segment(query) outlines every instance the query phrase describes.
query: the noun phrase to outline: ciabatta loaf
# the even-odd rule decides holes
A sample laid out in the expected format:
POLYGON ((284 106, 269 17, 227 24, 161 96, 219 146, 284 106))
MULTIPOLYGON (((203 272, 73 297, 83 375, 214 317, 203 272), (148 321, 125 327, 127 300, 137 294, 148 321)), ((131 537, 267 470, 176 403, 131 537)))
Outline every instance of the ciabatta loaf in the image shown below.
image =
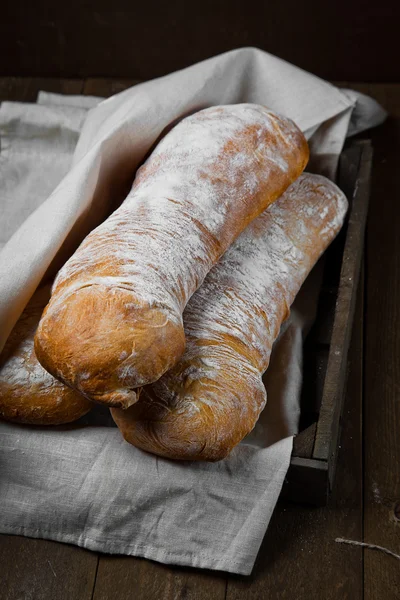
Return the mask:
POLYGON ((112 415, 126 440, 139 448, 167 458, 212 461, 224 458, 253 428, 266 402, 266 392, 261 378, 268 366, 272 347, 282 324, 289 314, 290 306, 310 270, 341 228, 347 209, 347 201, 343 193, 333 183, 321 176, 304 174, 267 210, 250 224, 207 276, 203 284, 192 297, 184 313, 184 324, 187 341, 186 351, 180 361, 157 382, 143 388, 137 403, 126 410, 112 409, 112 415))
POLYGON ((93 405, 90 401, 58 381, 42 367, 36 357, 34 350, 34 335, 41 315, 50 295, 50 286, 45 286, 37 291, 28 304, 12 331, 0 356, 0 417, 8 421, 38 425, 59 425, 74 421, 89 412, 93 405))
POLYGON ((131 192, 120 208, 88 236, 57 276, 50 300, 36 334, 35 349, 40 362, 53 375, 93 400, 117 407, 127 407, 136 401, 135 388, 154 381, 175 364, 184 351, 185 339, 182 322, 182 313, 188 301, 215 263, 247 225, 273 202, 302 172, 308 159, 308 146, 303 135, 293 122, 259 105, 241 104, 206 109, 184 119, 165 136, 138 172, 131 192))

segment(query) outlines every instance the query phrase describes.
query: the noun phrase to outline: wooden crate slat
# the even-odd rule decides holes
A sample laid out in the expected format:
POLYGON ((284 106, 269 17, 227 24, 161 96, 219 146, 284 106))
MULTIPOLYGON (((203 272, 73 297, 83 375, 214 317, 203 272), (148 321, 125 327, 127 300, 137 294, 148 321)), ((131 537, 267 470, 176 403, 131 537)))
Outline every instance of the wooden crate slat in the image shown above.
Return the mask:
POLYGON ((292 451, 293 458, 312 458, 312 454, 315 440, 316 429, 317 423, 315 422, 305 429, 300 432, 294 439, 293 446, 293 453, 292 451))
POLYGON ((348 222, 344 230, 327 252, 325 264, 324 286, 321 292, 317 321, 307 341, 304 367, 307 378, 303 385, 303 395, 307 401, 302 408, 302 421, 306 429, 295 438, 290 468, 281 496, 299 502, 310 502, 319 505, 327 501, 334 478, 340 434, 341 417, 347 372, 347 360, 363 246, 363 238, 368 207, 369 179, 371 169, 372 151, 369 141, 352 141, 341 154, 339 184, 350 200, 348 222), (327 477, 317 476, 307 472, 325 464, 327 477), (302 476, 308 483, 313 480, 312 491, 306 486, 297 485, 302 476), (322 361, 315 358, 325 350, 326 358, 322 361), (326 305, 330 306, 331 319, 324 313, 326 305), (304 459, 300 471, 296 462, 299 458, 304 459), (326 291, 332 296, 323 302, 326 291), (318 378, 313 372, 319 366, 318 378), (341 265, 340 271, 336 268, 337 260, 341 265), (312 426, 311 419, 316 421, 312 426))
MULTIPOLYGON (((351 331, 349 325, 352 321, 354 311, 357 286, 363 248, 363 239, 368 207, 369 185, 372 156, 372 149, 368 142, 359 143, 362 150, 359 173, 357 177, 357 183, 352 200, 352 206, 348 225, 334 325, 331 342, 331 347, 316 435, 313 457, 322 460, 329 460, 329 476, 332 483, 335 469, 334 465, 340 431, 340 421, 347 366, 347 354, 351 331)), ((344 151, 343 160, 349 159, 344 151)), ((346 187, 345 181, 342 187, 346 187)))

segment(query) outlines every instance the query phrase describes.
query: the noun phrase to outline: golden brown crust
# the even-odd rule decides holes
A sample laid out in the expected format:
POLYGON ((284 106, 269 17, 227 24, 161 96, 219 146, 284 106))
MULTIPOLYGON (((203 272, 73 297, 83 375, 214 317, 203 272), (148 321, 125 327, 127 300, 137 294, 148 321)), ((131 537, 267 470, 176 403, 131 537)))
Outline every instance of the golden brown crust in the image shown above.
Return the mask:
POLYGON ((94 400, 111 406, 126 408, 136 401, 135 388, 155 381, 178 361, 185 348, 182 313, 187 302, 214 264, 247 224, 278 197, 303 170, 308 160, 307 141, 294 123, 258 105, 246 104, 209 108, 185 119, 169 132, 137 174, 131 193, 119 209, 90 234, 59 273, 54 286, 51 300, 40 323, 35 341, 35 350, 42 365, 57 378, 94 400))
POLYGON ((213 461, 223 459, 252 430, 266 401, 266 392, 262 382, 262 375, 268 367, 271 350, 282 323, 288 316, 290 307, 305 278, 319 257, 340 230, 347 210, 347 201, 344 195, 332 182, 320 176, 303 173, 276 203, 251 223, 210 272, 202 285, 192 297, 183 315, 187 341, 186 350, 180 361, 158 381, 142 389, 137 403, 127 410, 111 409, 112 416, 127 441, 144 450, 172 459, 213 461))
MULTIPOLYGON (((52 310, 47 317, 41 320, 40 343, 35 343, 36 355, 46 370, 62 381, 66 381, 74 388, 94 401, 113 406, 128 406, 136 402, 136 391, 130 387, 129 380, 133 374, 133 368, 130 361, 135 353, 134 339, 141 338, 141 352, 135 363, 135 369, 139 369, 144 382, 152 378, 152 372, 163 372, 173 366, 174 362, 171 358, 182 354, 185 342, 182 328, 166 318, 164 312, 142 307, 132 301, 132 294, 127 290, 96 285, 81 288, 52 310), (100 369, 93 370, 96 364, 102 365, 100 369), (114 315, 118 313, 118 323, 115 322, 114 315), (75 351, 79 361, 78 365, 75 359, 75 351), (153 352, 156 345, 159 352, 153 352)), ((46 308, 42 316, 46 317, 46 308)))
POLYGON ((252 428, 266 399, 265 389, 258 373, 249 366, 247 376, 243 378, 243 367, 240 374, 234 369, 229 369, 228 361, 223 365, 220 380, 205 379, 194 381, 187 378, 183 391, 179 376, 196 365, 196 359, 190 361, 180 361, 171 374, 175 381, 171 386, 178 402, 168 401, 153 384, 140 390, 137 403, 127 409, 111 408, 111 414, 126 441, 143 450, 169 459, 182 460, 218 461, 226 457, 231 451, 252 428), (222 400, 219 406, 201 402, 202 398, 214 396, 217 388, 222 400), (198 410, 194 409, 192 399, 198 399, 198 410))
POLYGON ((93 405, 90 401, 58 381, 45 371, 36 358, 34 350, 34 334, 44 307, 50 295, 50 285, 37 291, 25 309, 12 331, 0 356, 0 417, 7 421, 37 425, 58 425, 72 422, 89 412, 93 405))

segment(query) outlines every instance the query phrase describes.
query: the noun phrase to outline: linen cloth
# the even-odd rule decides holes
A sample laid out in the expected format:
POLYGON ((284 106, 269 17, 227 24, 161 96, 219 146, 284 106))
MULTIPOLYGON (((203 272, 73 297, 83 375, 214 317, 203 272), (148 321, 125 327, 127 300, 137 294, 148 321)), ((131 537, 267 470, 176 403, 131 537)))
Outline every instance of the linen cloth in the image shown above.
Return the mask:
MULTIPOLYGON (((252 433, 224 460, 218 463, 175 462, 149 455, 125 443, 102 406, 71 426, 39 428, 0 423, 0 531, 73 543, 96 551, 144 556, 162 562, 250 574, 289 466, 293 436, 297 431, 302 374, 302 343, 315 314, 321 269, 317 266, 306 282, 275 345, 267 378, 268 403, 252 433)), ((385 119, 385 111, 372 99, 350 90, 341 90, 269 54, 253 48, 244 48, 223 54, 167 76, 134 87, 103 101, 99 98, 40 93, 37 104, 3 102, 0 111, 0 244, 4 246, 0 254, 0 348, 43 277, 53 275, 92 228, 101 222, 126 195, 138 165, 166 127, 176 119, 207 106, 243 102, 259 102, 293 119, 305 133, 312 153, 310 169, 333 178, 345 137, 377 124, 385 119)))

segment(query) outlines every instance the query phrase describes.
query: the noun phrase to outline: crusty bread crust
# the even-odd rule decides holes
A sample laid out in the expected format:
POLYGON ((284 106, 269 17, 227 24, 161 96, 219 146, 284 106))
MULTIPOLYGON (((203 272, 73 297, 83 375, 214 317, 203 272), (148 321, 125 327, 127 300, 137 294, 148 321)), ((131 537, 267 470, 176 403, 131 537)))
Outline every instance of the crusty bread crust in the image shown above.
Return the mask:
POLYGON ((308 159, 308 145, 303 135, 293 122, 258 105, 240 104, 206 109, 184 119, 164 137, 138 172, 131 192, 120 208, 88 236, 72 257, 60 271, 36 335, 35 348, 39 360, 52 375, 95 401, 116 407, 128 407, 137 400, 135 388, 155 381, 177 362, 186 347, 181 315, 188 301, 212 267, 246 226, 282 194, 304 169, 308 159))
POLYGON ((44 307, 50 296, 50 286, 45 286, 37 291, 28 304, 12 331, 0 356, 0 417, 8 421, 38 425, 59 425, 74 421, 89 412, 93 405, 90 401, 58 381, 41 366, 36 357, 34 350, 34 335, 44 307))
POLYGON ((266 402, 266 392, 262 382, 262 375, 268 367, 272 346, 278 335, 282 321, 287 318, 292 303, 308 273, 341 228, 347 209, 347 201, 343 193, 330 181, 318 175, 302 174, 276 203, 251 223, 210 272, 202 285, 190 300, 183 316, 187 344, 185 353, 177 365, 156 382, 142 389, 137 403, 126 410, 112 409, 112 415, 126 440, 141 449, 172 459, 201 460, 215 461, 224 458, 253 428, 266 402))

